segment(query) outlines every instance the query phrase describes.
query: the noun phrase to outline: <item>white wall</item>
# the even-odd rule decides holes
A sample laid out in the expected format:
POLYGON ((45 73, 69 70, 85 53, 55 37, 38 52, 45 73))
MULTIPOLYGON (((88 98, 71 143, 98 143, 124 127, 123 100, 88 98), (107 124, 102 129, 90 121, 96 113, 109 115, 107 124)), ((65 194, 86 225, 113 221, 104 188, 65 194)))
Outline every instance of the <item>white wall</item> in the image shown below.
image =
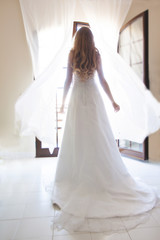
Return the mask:
MULTIPOLYGON (((160 49, 159 45, 160 39, 160 29, 159 25, 160 21, 160 0, 133 0, 131 7, 125 21, 125 23, 140 13, 148 9, 149 11, 149 71, 150 89, 153 94, 157 99, 159 102, 160 100, 160 49)), ((158 131, 150 136, 149 139, 149 159, 155 161, 160 161, 160 131, 158 131)))
POLYGON ((34 138, 32 137, 19 137, 15 135, 14 118, 14 106, 17 99, 26 88, 32 81, 32 71, 31 60, 29 52, 26 41, 22 18, 19 4, 19 0, 1 0, 0 3, 0 69, 0 158, 17 158, 32 157, 35 155, 34 138))

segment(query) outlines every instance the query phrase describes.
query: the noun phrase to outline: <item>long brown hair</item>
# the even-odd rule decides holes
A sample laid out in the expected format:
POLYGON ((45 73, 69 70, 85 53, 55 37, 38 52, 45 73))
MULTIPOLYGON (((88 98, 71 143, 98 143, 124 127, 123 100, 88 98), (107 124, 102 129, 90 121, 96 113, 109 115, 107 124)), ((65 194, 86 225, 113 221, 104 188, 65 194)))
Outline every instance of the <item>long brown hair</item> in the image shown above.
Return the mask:
POLYGON ((73 71, 78 73, 83 78, 90 76, 95 70, 97 66, 97 58, 99 54, 99 53, 96 47, 95 46, 93 35, 91 31, 88 27, 81 27, 77 32, 75 36, 74 42, 74 46, 72 50, 73 54, 72 63, 73 71))

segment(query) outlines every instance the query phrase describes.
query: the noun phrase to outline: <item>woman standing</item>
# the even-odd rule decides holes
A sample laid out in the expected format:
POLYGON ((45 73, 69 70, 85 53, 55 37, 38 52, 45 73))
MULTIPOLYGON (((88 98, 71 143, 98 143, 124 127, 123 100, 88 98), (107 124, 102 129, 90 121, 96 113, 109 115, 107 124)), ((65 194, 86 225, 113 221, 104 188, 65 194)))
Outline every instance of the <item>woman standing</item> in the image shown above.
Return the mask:
MULTIPOLYGON (((73 87, 68 108, 62 143, 60 151, 53 192, 53 204, 57 204, 60 208, 60 212, 56 217, 54 222, 56 227, 60 229, 64 228, 73 231, 116 231, 124 228, 121 220, 125 217, 131 218, 133 216, 143 214, 152 209, 157 203, 158 197, 155 191, 148 186, 135 180, 128 172, 122 160, 113 135, 110 126, 103 102, 95 80, 95 73, 97 72, 102 87, 109 98, 115 111, 119 111, 120 107, 115 101, 103 74, 101 59, 100 55, 95 46, 92 33, 89 28, 83 27, 77 32, 75 39, 73 48, 70 52, 68 60, 67 76, 65 83, 61 112, 63 112, 67 94, 72 81, 73 81, 73 87)), ((137 217, 137 222, 142 220, 137 217)))

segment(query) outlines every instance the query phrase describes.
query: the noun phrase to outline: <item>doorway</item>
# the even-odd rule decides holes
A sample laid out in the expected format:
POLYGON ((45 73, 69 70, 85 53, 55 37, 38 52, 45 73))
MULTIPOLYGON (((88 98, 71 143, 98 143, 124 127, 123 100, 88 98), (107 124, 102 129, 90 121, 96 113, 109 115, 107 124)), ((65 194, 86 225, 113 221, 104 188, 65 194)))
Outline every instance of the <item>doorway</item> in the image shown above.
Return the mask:
MULTIPOLYGON (((36 138, 36 157, 56 157, 58 156, 59 148, 61 144, 62 136, 62 131, 64 119, 64 115, 59 111, 60 109, 63 92, 64 81, 65 79, 65 75, 67 67, 65 66, 64 66, 62 71, 64 72, 64 79, 63 81, 59 81, 59 85, 56 90, 56 105, 55 109, 56 119, 56 146, 52 153, 50 152, 48 148, 44 148, 40 140, 36 138)), ((85 22, 74 21, 73 24, 73 29, 72 38, 76 32, 77 31, 82 27, 85 26, 85 27, 89 27, 89 24, 85 22)), ((66 101, 65 107, 65 111, 67 111, 67 107, 68 103, 66 101)))

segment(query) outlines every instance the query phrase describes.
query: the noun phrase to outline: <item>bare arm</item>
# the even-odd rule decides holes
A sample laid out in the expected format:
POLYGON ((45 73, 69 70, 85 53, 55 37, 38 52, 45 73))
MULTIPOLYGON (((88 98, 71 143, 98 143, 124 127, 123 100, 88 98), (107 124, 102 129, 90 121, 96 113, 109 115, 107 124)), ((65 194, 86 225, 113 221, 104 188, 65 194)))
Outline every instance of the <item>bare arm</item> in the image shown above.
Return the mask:
POLYGON ((64 85, 63 95, 62 104, 60 110, 60 112, 63 112, 64 110, 65 101, 68 93, 68 91, 70 87, 71 81, 72 83, 72 78, 73 70, 71 66, 72 58, 72 52, 70 52, 68 59, 67 70, 67 74, 66 79, 64 85))
POLYGON ((108 84, 104 77, 102 66, 101 58, 99 54, 98 58, 97 71, 100 82, 101 85, 105 92, 109 98, 116 112, 120 110, 120 106, 116 103, 113 97, 108 84))

